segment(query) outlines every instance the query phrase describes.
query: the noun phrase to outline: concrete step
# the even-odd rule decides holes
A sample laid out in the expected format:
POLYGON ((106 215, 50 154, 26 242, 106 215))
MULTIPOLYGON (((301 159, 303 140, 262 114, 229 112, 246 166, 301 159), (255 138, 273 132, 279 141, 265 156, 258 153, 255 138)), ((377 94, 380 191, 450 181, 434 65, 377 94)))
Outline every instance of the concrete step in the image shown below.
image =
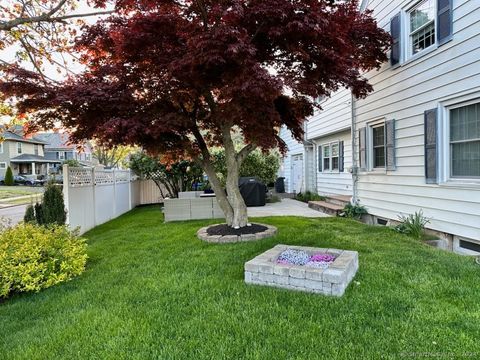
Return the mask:
POLYGON ((349 203, 350 203, 351 196, 339 195, 327 195, 329 196, 325 196, 325 201, 332 204, 340 206, 342 206, 342 208, 349 203))
POLYGON ((333 204, 326 201, 309 201, 308 204, 309 208, 328 214, 334 216, 338 216, 343 210, 344 206, 342 205, 333 204))

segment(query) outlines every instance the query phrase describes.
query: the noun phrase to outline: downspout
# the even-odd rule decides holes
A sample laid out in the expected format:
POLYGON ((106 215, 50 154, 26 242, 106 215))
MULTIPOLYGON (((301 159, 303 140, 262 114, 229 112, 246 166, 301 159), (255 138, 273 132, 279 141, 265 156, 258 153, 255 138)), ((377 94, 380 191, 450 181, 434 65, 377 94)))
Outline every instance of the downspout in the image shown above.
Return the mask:
MULTIPOLYGON (((308 128, 308 124, 309 123, 305 122, 304 131, 304 139, 303 141, 304 147, 309 146, 312 148, 313 163, 314 181, 314 189, 307 189, 307 177, 306 175, 305 177, 305 190, 309 190, 311 191, 313 190, 316 194, 317 190, 317 178, 316 163, 317 159, 316 158, 316 153, 315 144, 312 140, 307 140, 308 128)), ((304 163, 305 167, 304 171, 305 175, 307 174, 307 166, 306 161, 304 163)), ((306 156, 305 156, 305 160, 306 160, 306 156)), ((306 151, 305 154, 306 155, 306 151)))
POLYGON ((358 162, 356 148, 356 124, 355 117, 356 119, 355 109, 355 105, 356 101, 355 97, 352 92, 351 97, 351 126, 352 148, 352 166, 351 170, 353 187, 352 192, 352 203, 357 205, 358 201, 358 192, 357 188, 358 178, 358 162))

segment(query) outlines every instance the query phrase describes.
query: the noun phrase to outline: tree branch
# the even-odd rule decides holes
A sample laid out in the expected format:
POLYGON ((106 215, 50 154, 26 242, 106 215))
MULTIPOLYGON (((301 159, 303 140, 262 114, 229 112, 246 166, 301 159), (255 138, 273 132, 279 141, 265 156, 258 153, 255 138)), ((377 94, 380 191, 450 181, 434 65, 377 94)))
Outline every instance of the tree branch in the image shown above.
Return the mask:
POLYGON ((45 22, 49 23, 60 22, 68 19, 110 14, 114 12, 113 10, 107 11, 102 11, 87 13, 76 14, 72 14, 60 16, 52 16, 59 10, 58 6, 60 5, 60 8, 64 4, 66 0, 62 0, 57 6, 47 13, 42 13, 41 15, 29 17, 21 17, 8 21, 0 20, 0 31, 9 31, 21 25, 33 23, 40 23, 45 22))
POLYGON ((252 144, 248 144, 242 148, 236 156, 237 160, 237 162, 241 165, 242 163, 249 154, 256 149, 256 145, 252 144))

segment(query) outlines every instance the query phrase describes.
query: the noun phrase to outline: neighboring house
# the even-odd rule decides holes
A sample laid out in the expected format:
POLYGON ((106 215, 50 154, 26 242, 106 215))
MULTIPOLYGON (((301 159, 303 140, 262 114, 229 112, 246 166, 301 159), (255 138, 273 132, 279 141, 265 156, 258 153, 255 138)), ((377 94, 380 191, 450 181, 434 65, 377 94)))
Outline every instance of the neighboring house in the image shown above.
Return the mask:
MULTIPOLYGON (((379 69, 365 74, 375 90, 365 99, 353 99, 348 91, 341 90, 320 104, 324 108, 309 120, 305 140, 313 142, 316 152, 316 166, 304 171, 303 188, 308 189, 309 173, 315 174, 317 186, 312 189, 320 193, 338 195, 351 194, 353 199, 366 207, 376 224, 397 219, 399 214, 411 214, 421 209, 430 220, 428 227, 441 233, 450 240, 454 250, 467 253, 480 252, 480 34, 478 26, 480 22, 480 1, 424 0, 372 0, 362 2, 362 9, 371 9, 380 26, 389 31, 394 39, 390 60, 379 69), (343 140, 343 172, 340 151, 343 140), (352 139, 355 149, 352 153, 352 139)), ((284 168, 288 169, 294 154, 305 152, 297 147, 306 147, 298 143, 288 154, 284 161, 284 168)), ((288 183, 292 172, 283 171, 288 183)), ((282 138, 287 141, 288 135, 283 128, 282 138)))
POLYGON ((53 172, 60 172, 62 164, 65 160, 77 160, 83 166, 94 166, 95 164, 93 157, 91 144, 88 141, 83 144, 72 144, 67 133, 52 132, 54 133, 40 133, 35 136, 43 141, 48 145, 45 145, 45 157, 48 159, 57 161, 58 162, 52 165, 50 170, 53 172))
POLYGON ((44 156, 44 148, 47 143, 36 137, 25 137, 21 126, 16 126, 10 127, 0 126, 2 142, 0 144, 0 178, 4 178, 7 167, 10 166, 14 175, 22 175, 28 178, 32 178, 45 177, 48 173, 48 167, 56 162, 48 159, 44 156))

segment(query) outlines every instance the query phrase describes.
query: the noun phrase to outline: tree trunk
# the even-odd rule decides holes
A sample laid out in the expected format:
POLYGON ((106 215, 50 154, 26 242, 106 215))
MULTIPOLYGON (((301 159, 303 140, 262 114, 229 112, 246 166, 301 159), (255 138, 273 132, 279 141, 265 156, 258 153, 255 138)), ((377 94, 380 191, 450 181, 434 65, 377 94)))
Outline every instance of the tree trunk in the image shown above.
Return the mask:
POLYGON ((247 226, 248 222, 247 208, 239 189, 238 185, 240 168, 243 161, 250 152, 254 150, 255 146, 251 144, 244 147, 241 151, 237 153, 231 136, 231 126, 225 125, 222 130, 222 138, 225 151, 227 170, 226 193, 219 180, 212 163, 210 153, 198 129, 194 129, 194 134, 202 151, 203 159, 199 160, 205 172, 208 176, 216 197, 219 206, 223 211, 225 215, 227 225, 235 228, 239 228, 247 226))

